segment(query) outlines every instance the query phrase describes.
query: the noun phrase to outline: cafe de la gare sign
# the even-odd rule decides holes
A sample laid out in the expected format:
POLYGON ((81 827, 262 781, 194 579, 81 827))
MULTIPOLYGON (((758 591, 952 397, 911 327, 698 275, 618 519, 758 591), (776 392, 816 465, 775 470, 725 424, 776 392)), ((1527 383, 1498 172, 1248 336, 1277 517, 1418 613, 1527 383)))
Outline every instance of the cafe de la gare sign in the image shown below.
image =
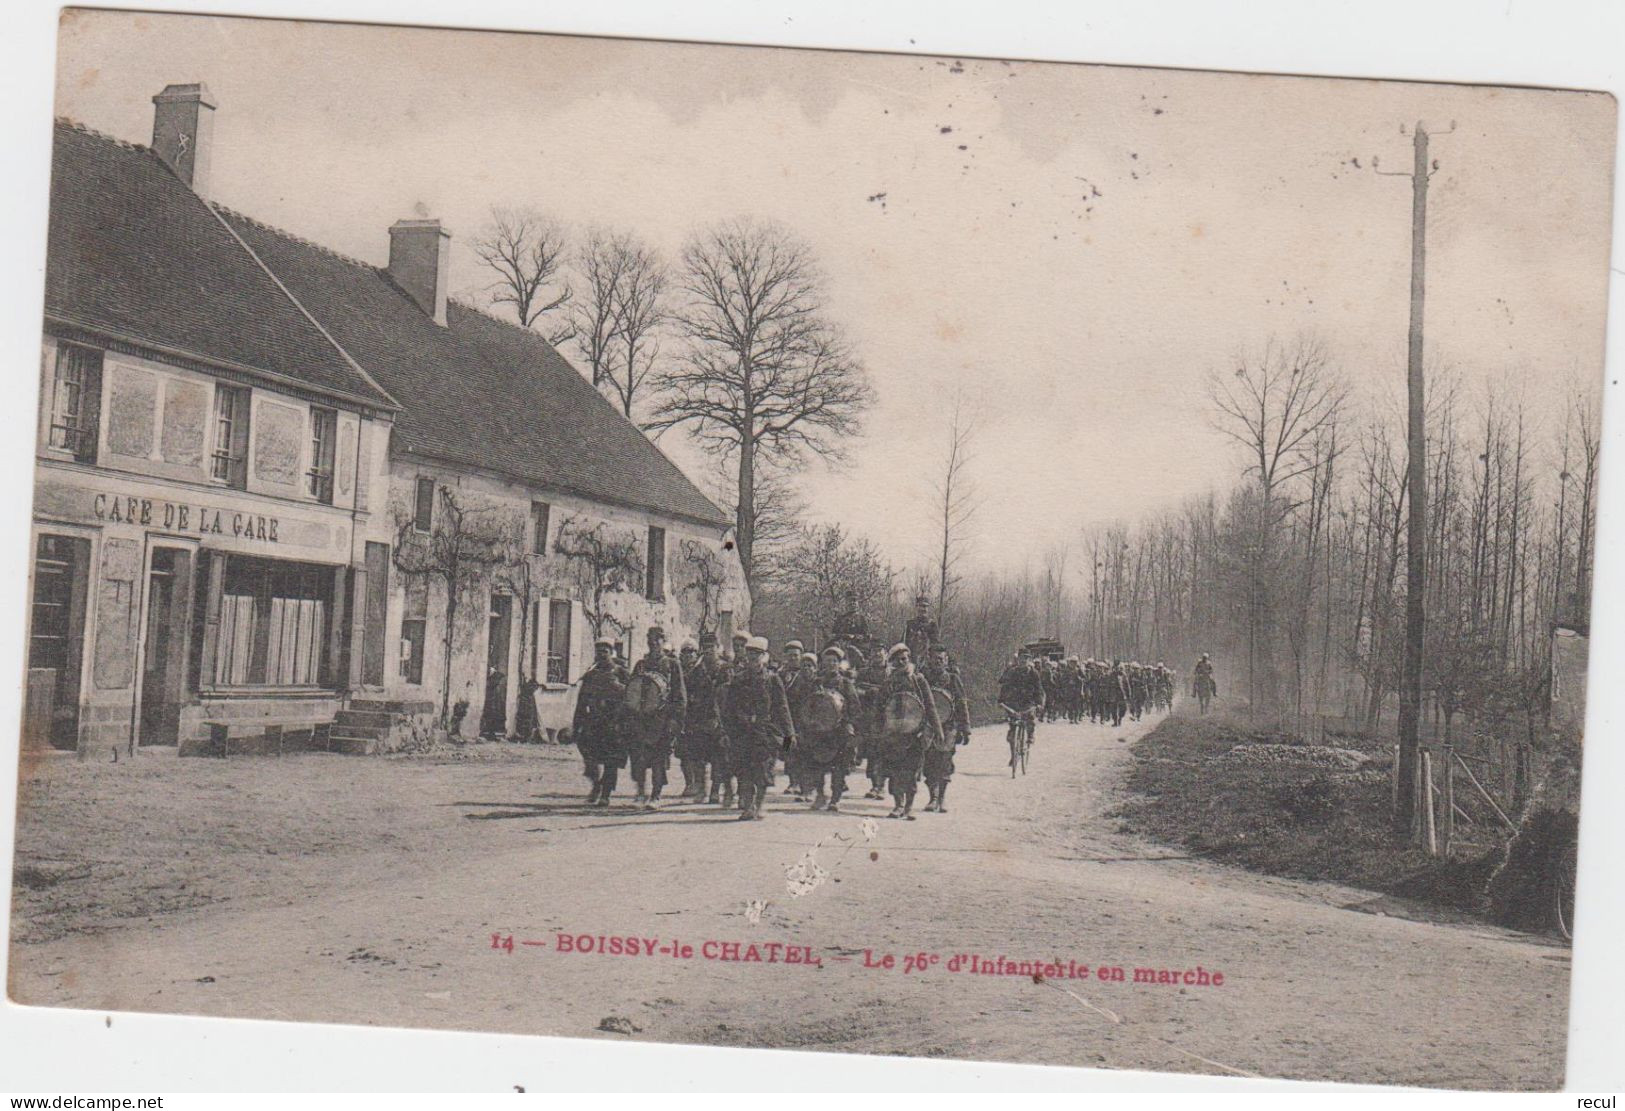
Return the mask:
POLYGON ((279 519, 273 516, 231 511, 207 506, 99 492, 93 495, 91 510, 97 520, 160 528, 170 531, 233 536, 239 539, 278 543, 279 519))

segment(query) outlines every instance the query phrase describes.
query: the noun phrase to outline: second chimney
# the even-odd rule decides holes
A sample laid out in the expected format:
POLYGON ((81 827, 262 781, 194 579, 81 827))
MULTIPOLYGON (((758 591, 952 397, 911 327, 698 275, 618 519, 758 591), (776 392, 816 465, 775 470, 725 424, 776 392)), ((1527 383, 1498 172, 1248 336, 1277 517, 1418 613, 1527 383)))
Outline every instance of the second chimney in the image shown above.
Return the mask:
POLYGON ((180 179, 201 196, 207 196, 215 104, 213 96, 204 84, 171 84, 152 98, 155 106, 152 149, 180 179))
POLYGON ((401 219, 390 228, 390 248, 388 270, 391 277, 438 325, 445 326, 450 252, 450 234, 437 219, 401 219))

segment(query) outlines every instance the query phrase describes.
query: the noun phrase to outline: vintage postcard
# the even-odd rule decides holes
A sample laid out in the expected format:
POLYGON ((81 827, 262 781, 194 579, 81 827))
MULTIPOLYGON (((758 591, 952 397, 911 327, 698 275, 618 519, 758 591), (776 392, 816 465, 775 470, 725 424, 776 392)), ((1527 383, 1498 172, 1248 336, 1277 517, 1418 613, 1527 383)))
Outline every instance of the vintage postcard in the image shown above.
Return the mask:
POLYGON ((1599 93, 67 9, 61 20, 34 455, 24 628, 0 629, 26 646, 7 993, 20 1005, 1474 1089, 1554 1089, 1564 1084, 1617 105, 1599 93))

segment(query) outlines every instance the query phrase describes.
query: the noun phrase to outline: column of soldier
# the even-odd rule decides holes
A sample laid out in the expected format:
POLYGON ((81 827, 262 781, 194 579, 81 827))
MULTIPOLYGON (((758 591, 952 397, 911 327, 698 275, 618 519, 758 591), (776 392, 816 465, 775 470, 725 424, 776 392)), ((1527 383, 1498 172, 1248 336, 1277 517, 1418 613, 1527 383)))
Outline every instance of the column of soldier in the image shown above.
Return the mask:
POLYGON ((930 790, 925 811, 947 813, 946 796, 954 771, 954 749, 969 740, 969 708, 959 673, 922 605, 903 640, 889 648, 872 646, 864 620, 849 601, 849 611, 836 624, 831 642, 815 655, 798 639, 784 641, 775 660, 768 639, 742 631, 733 634, 730 654, 709 634, 671 653, 663 628, 649 629, 647 652, 629 669, 616 660, 612 641, 597 640, 593 666, 583 675, 572 732, 592 785, 587 804, 607 808, 623 768, 631 772, 635 808, 653 810, 666 789, 671 758, 675 753, 685 782, 678 799, 739 810, 739 820, 762 820, 769 791, 777 786, 780 763, 788 782, 782 793, 815 810, 838 811, 848 791, 847 775, 861 766, 869 782, 865 799, 893 801, 889 817, 911 820, 921 778, 930 790))
POLYGON ((1121 726, 1126 717, 1139 722, 1145 712, 1173 708, 1175 673, 1163 663, 1144 665, 1134 661, 1105 661, 1092 658, 1036 656, 1023 649, 1016 653, 1001 680, 1001 690, 1021 677, 1011 670, 1025 668, 1036 672, 1042 694, 1041 713, 1044 721, 1066 720, 1077 724, 1087 717, 1094 722, 1121 726))

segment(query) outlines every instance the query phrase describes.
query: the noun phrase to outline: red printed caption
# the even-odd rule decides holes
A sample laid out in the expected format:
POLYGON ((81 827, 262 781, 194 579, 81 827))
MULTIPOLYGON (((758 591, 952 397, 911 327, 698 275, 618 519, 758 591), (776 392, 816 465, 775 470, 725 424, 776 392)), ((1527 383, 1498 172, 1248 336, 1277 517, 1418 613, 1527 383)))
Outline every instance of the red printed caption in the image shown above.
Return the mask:
MULTIPOLYGON (((938 971, 950 974, 1028 977, 1037 980, 1090 980, 1164 986, 1222 987, 1225 982, 1224 974, 1199 966, 1174 968, 1081 963, 1075 960, 1056 958, 1019 959, 970 953, 919 952, 899 954, 864 949, 861 956, 830 955, 829 961, 856 965, 864 969, 910 975, 938 971)), ((595 957, 692 960, 783 965, 823 968, 825 957, 813 954, 811 946, 777 941, 746 941, 710 939, 695 942, 644 936, 554 932, 549 939, 515 939, 513 934, 491 933, 490 949, 512 954, 517 947, 553 951, 563 955, 595 957)))

